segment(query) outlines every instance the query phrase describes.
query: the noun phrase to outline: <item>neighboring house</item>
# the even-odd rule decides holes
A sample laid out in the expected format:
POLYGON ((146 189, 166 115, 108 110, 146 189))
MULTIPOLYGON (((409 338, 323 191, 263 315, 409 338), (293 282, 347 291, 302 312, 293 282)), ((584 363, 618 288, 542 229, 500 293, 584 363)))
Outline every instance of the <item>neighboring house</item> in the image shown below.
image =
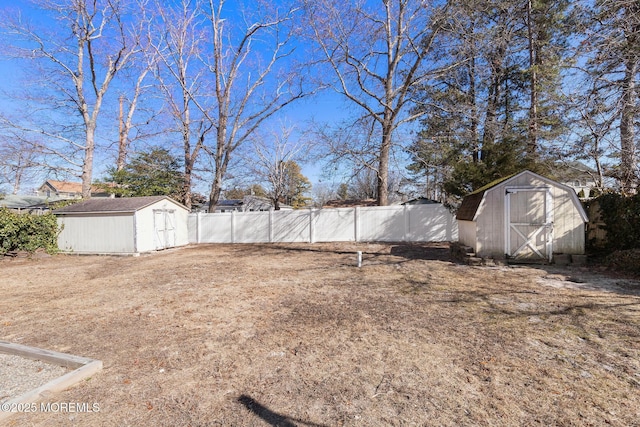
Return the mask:
POLYGON ((41 213, 49 210, 49 204, 58 201, 66 199, 55 196, 55 195, 51 197, 39 196, 11 195, 7 195, 0 199, 0 206, 16 212, 33 213, 41 213))
MULTIPOLYGON (((236 199, 220 200, 216 206, 215 213, 231 212, 235 211, 240 212, 267 211, 274 209, 271 200, 261 197, 248 195, 243 197, 243 199, 236 199)), ((280 210, 292 210, 291 206, 280 204, 280 210)))
POLYGON ((424 197, 419 197, 407 201, 399 204, 403 205, 423 205, 440 204, 440 202, 424 197))
POLYGON ((575 192, 583 198, 589 198, 592 189, 597 188, 596 182, 594 178, 596 176, 597 172, 591 168, 579 162, 575 161, 566 163, 562 168, 556 168, 554 174, 557 181, 574 189, 575 192))
POLYGON ((363 207, 368 207, 377 206, 377 201, 374 199, 366 199, 362 200, 352 199, 338 199, 332 200, 326 202, 323 206, 325 208, 340 208, 363 207))
POLYGON ((149 196, 145 197, 117 198, 94 198, 53 211, 62 229, 58 239, 58 245, 61 251, 85 254, 136 254, 180 246, 188 245, 188 218, 189 210, 183 205, 166 196, 149 196))
MULTIPOLYGON (((36 190, 37 196, 50 197, 56 196, 62 199, 77 199, 82 198, 82 183, 71 182, 65 181, 47 180, 36 190)), ((92 197, 108 197, 112 196, 99 186, 92 185, 91 192, 92 190, 92 197)))

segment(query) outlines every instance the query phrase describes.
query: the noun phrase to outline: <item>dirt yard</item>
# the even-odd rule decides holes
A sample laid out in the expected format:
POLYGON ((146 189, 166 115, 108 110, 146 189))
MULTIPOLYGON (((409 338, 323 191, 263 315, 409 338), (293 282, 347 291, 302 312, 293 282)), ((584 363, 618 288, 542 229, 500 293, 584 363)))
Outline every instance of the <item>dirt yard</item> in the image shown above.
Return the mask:
POLYGON ((62 393, 47 397, 48 402, 98 403, 99 412, 85 413, 58 412, 17 414, 8 421, 11 426, 161 426, 269 425, 276 426, 404 425, 485 426, 519 425, 640 426, 640 283, 580 269, 541 267, 472 267, 449 262, 447 245, 292 244, 288 245, 213 245, 195 246, 133 258, 60 256, 0 261, 0 339, 102 360, 105 368, 98 375, 62 393), (356 266, 357 250, 364 251, 362 268, 356 266))

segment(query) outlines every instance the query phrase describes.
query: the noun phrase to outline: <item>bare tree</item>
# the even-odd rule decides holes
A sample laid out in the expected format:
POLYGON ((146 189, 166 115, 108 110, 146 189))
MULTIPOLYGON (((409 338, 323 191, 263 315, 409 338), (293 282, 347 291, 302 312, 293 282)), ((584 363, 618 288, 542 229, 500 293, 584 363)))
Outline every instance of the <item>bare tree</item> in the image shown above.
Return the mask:
POLYGON ((390 153, 394 142, 393 135, 399 126, 418 118, 422 113, 412 114, 408 112, 414 101, 415 89, 421 86, 438 71, 437 61, 429 61, 430 55, 435 50, 443 9, 423 1, 411 0, 389 0, 373 3, 362 0, 351 2, 332 0, 304 0, 305 7, 312 38, 320 49, 336 78, 333 88, 355 105, 380 128, 380 141, 376 144, 378 201, 380 205, 388 204, 388 186, 390 153))
POLYGON ((155 9, 160 19, 157 27, 149 32, 151 50, 150 54, 158 58, 159 65, 154 72, 169 112, 176 126, 182 142, 184 176, 182 196, 184 205, 191 209, 193 177, 195 166, 208 134, 213 129, 213 123, 209 117, 210 82, 206 79, 206 67, 201 58, 208 38, 203 23, 203 2, 183 0, 174 8, 165 6, 160 2, 156 2, 155 9))
POLYGON ((293 194, 299 190, 298 185, 309 184, 308 180, 301 175, 298 163, 305 157, 305 153, 309 147, 303 143, 291 141, 294 128, 283 126, 267 135, 261 135, 254 139, 251 159, 245 159, 250 163, 253 174, 267 184, 267 196, 272 202, 275 210, 279 210, 282 202, 288 203, 299 194, 293 194))
POLYGON ((244 12, 244 21, 225 16, 225 0, 209 0, 206 15, 211 32, 210 49, 207 65, 214 83, 213 106, 202 108, 215 128, 215 144, 207 150, 212 157, 214 168, 208 207, 213 210, 221 194, 223 181, 233 153, 242 144, 268 119, 292 102, 305 97, 306 93, 301 84, 301 76, 294 67, 293 58, 295 50, 295 19, 298 13, 298 9, 273 6, 268 2, 254 4, 253 13, 244 12))
POLYGON ((118 133, 118 153, 116 161, 116 170, 119 171, 124 169, 132 140, 131 135, 135 125, 134 118, 140 98, 151 86, 145 83, 146 78, 155 63, 153 59, 138 70, 138 74, 134 83, 132 92, 128 91, 131 94, 128 96, 124 93, 120 95, 119 100, 118 133))
POLYGON ((0 185, 10 185, 12 194, 18 194, 24 181, 34 176, 34 174, 41 166, 42 162, 37 146, 24 139, 19 135, 14 134, 12 135, 4 135, 0 143, 0 185))
POLYGON ((225 0, 184 1, 173 8, 158 2, 156 6, 167 29, 156 48, 167 73, 161 83, 172 112, 182 130, 185 153, 185 186, 190 185, 188 168, 193 168, 200 150, 207 153, 210 161, 212 177, 210 187, 209 208, 213 210, 220 197, 226 175, 235 151, 253 135, 265 121, 294 101, 305 96, 293 58, 295 50, 294 39, 296 9, 284 7, 266 2, 253 5, 251 12, 240 8, 227 11, 225 0))
POLYGON ((45 120, 39 121, 40 127, 24 123, 20 120, 5 119, 5 123, 26 130, 36 132, 49 139, 44 145, 47 152, 60 158, 82 177, 82 196, 90 198, 98 122, 105 97, 114 78, 129 62, 138 51, 137 43, 128 28, 128 5, 126 0, 39 0, 33 3, 57 24, 51 29, 35 28, 18 13, 15 18, 4 19, 2 25, 13 41, 12 52, 16 57, 29 62, 27 66, 40 73, 40 81, 45 92, 42 102, 51 110, 50 127, 45 127, 45 120), (73 118, 77 119, 78 126, 74 126, 73 118))

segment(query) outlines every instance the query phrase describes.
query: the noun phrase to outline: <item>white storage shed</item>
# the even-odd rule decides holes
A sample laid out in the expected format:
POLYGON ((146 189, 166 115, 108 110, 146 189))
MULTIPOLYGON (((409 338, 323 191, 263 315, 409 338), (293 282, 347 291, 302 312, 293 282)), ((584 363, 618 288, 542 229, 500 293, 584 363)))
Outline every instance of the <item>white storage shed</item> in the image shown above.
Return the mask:
POLYGON ((513 176, 494 182, 478 190, 464 198, 456 216, 458 222, 459 242, 472 248, 478 257, 505 258, 520 261, 552 261, 555 254, 585 254, 585 224, 588 218, 574 190, 567 186, 529 171, 524 171, 513 176))
POLYGON ((136 254, 180 246, 188 244, 188 208, 166 196, 149 196, 147 197, 119 198, 96 198, 62 208, 54 211, 62 230, 58 238, 58 245, 61 251, 83 254, 136 254))

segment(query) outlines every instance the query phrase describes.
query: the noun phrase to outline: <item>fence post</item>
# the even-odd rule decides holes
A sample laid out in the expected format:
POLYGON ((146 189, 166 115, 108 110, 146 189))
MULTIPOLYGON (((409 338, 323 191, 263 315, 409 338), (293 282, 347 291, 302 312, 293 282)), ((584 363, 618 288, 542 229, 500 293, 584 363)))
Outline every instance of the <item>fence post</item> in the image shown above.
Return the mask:
POLYGON ((197 212, 196 215, 196 243, 201 243, 201 212, 197 212))
POLYGON ((360 225, 360 216, 359 207, 355 206, 357 207, 354 207, 354 238, 355 242, 359 242, 360 238, 360 229, 359 231, 360 225))
POLYGON ((235 210, 232 210, 231 212, 231 216, 230 220, 231 224, 231 243, 235 243, 235 222, 236 224, 235 217, 235 210))
POLYGON ((274 234, 273 231, 273 214, 274 210, 273 209, 269 209, 268 214, 269 212, 269 219, 268 223, 269 231, 268 229, 269 237, 269 243, 273 243, 274 234))
POLYGON ((403 217, 404 221, 403 234, 403 241, 407 242, 410 226, 410 221, 408 207, 405 203, 405 205, 403 205, 403 217))
POLYGON ((313 208, 309 208, 309 241, 310 243, 314 243, 314 230, 314 212, 313 208))

